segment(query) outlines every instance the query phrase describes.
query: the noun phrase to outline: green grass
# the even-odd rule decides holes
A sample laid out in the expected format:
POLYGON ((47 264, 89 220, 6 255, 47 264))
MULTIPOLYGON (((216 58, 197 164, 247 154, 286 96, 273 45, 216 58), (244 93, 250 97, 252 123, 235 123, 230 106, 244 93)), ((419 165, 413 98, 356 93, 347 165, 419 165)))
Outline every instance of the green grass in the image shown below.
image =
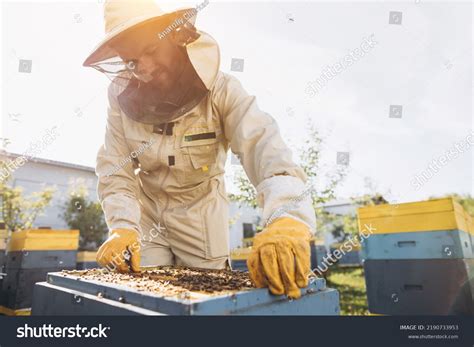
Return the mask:
POLYGON ((340 299, 341 315, 369 315, 368 311, 366 291, 363 268, 359 267, 353 268, 348 268, 332 267, 329 275, 327 278, 327 286, 338 290, 340 295, 340 299))

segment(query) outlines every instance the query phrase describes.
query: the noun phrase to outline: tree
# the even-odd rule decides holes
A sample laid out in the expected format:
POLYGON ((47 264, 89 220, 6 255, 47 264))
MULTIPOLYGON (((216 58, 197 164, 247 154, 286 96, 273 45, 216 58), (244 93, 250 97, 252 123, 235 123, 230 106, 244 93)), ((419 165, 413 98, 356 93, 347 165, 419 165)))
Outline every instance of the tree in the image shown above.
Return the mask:
POLYGON ((452 193, 453 198, 462 205, 465 210, 472 216, 474 217, 474 197, 468 194, 463 195, 453 194, 452 193))
POLYGON ((23 196, 23 188, 11 185, 11 175, 6 161, 0 159, 0 169, 2 173, 0 184, 0 204, 1 214, 7 230, 9 233, 32 228, 37 217, 43 213, 45 209, 51 202, 55 189, 51 187, 46 188, 41 191, 33 193, 27 197, 23 196), (8 172, 8 175, 2 175, 8 172))
POLYGON ((232 194, 234 193, 229 194, 229 199, 232 201, 237 202, 241 205, 247 205, 253 208, 258 208, 257 199, 257 194, 256 190, 241 167, 236 173, 234 181, 239 191, 237 194, 232 194))
POLYGON ((79 187, 70 193, 67 201, 64 207, 64 212, 62 216, 71 229, 77 229, 80 231, 79 250, 96 250, 105 239, 107 235, 108 229, 100 203, 88 200, 87 195, 87 190, 83 187, 79 187))
MULTIPOLYGON (((303 146, 298 150, 300 165, 307 176, 307 184, 310 188, 309 192, 315 212, 317 216, 317 224, 318 233, 322 232, 325 225, 331 217, 322 209, 321 204, 334 199, 337 186, 342 182, 347 173, 347 166, 338 166, 334 169, 330 170, 326 170, 322 167, 321 158, 323 139, 313 123, 309 120, 309 135, 303 146)), ((230 200, 256 208, 258 206, 256 196, 258 194, 241 167, 235 177, 235 183, 239 192, 236 194, 229 194, 230 200)))

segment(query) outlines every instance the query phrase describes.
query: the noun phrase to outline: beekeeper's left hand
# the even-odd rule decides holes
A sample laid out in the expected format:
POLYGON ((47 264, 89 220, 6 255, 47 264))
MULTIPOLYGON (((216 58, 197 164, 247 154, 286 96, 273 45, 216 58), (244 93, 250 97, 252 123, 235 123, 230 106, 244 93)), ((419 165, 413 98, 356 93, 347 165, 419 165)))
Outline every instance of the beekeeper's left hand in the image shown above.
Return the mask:
POLYGON ((290 298, 300 298, 300 288, 305 288, 308 284, 308 279, 310 271, 310 239, 311 235, 307 225, 291 218, 284 217, 278 219, 273 222, 260 233, 255 236, 254 241, 253 248, 247 262, 250 276, 256 286, 260 288, 264 287, 268 287, 273 294, 278 295, 286 294, 290 298))

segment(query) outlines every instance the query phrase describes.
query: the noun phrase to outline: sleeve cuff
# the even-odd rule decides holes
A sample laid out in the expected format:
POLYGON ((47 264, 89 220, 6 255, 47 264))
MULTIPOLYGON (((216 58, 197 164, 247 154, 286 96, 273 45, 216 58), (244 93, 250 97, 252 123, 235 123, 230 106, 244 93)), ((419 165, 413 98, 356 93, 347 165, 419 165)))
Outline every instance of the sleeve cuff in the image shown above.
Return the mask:
POLYGON ((257 193, 257 200, 259 205, 263 210, 263 216, 264 227, 278 218, 283 217, 289 217, 304 223, 309 227, 313 234, 316 230, 316 221, 315 212, 312 205, 310 187, 306 187, 303 181, 297 177, 289 176, 273 176, 263 181, 256 187, 257 193))

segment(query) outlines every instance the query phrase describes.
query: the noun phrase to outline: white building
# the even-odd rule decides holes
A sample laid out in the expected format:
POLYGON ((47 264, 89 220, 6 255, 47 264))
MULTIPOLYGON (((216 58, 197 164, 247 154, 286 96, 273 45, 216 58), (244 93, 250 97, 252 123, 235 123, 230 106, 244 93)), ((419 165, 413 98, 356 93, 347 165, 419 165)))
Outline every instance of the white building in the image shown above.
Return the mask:
MULTIPOLYGON (((69 194, 74 187, 81 185, 87 188, 89 200, 97 200, 96 191, 96 185, 97 179, 93 168, 79 165, 38 158, 31 158, 23 165, 14 170, 10 182, 13 186, 22 188, 25 196, 42 190, 47 187, 51 187, 55 189, 52 201, 43 214, 38 217, 35 222, 35 227, 50 227, 53 229, 68 229, 67 225, 61 216, 69 194)), ((0 159, 5 160, 14 160, 21 155, 7 152, 0 152, 0 159)))
MULTIPOLYGON (((356 216, 358 206, 349 199, 345 200, 335 200, 325 203, 321 205, 326 212, 337 215, 341 216, 346 215, 351 215, 356 216)), ((336 242, 336 239, 331 233, 327 232, 324 235, 324 244, 328 250, 331 245, 336 242)))

